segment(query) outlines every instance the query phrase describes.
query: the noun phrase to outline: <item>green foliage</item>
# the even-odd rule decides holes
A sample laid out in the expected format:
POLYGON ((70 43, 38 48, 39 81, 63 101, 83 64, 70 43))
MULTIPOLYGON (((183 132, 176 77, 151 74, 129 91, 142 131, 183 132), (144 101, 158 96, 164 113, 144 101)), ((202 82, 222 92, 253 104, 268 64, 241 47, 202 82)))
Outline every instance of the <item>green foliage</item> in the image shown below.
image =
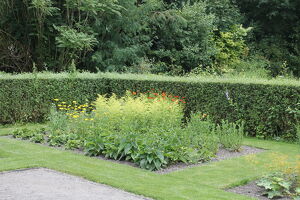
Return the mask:
POLYGON ((174 68, 181 68, 181 74, 184 72, 188 72, 194 68, 198 67, 199 65, 206 66, 210 65, 212 56, 214 55, 215 51, 214 45, 211 40, 213 27, 214 17, 215 16, 206 14, 206 4, 201 1, 190 6, 186 5, 181 10, 170 10, 162 12, 157 12, 152 18, 150 27, 153 33, 152 37, 157 38, 153 43, 153 46, 151 56, 156 62, 160 61, 166 64, 165 68, 155 68, 155 73, 170 72, 174 68))
POLYGON ((61 64, 65 65, 66 64, 70 64, 71 60, 76 58, 77 60, 79 57, 79 53, 83 52, 87 53, 85 52, 92 50, 92 47, 97 44, 97 42, 96 38, 92 35, 83 32, 79 32, 75 29, 65 26, 54 26, 55 28, 59 33, 57 37, 56 38, 57 48, 61 48, 65 51, 62 55, 62 56, 66 56, 69 58, 64 58, 63 62, 61 64))
POLYGON ((296 127, 297 133, 298 142, 300 145, 300 127, 299 123, 296 127))
POLYGON ((214 39, 218 52, 215 57, 215 62, 214 66, 218 72, 225 72, 232 68, 232 65, 237 65, 240 63, 241 59, 247 55, 248 50, 244 39, 247 35, 247 33, 252 29, 250 28, 243 28, 242 25, 238 26, 234 25, 228 32, 223 32, 221 31, 215 35, 214 39))
POLYGON ((6 3, 0 6, 2 11, 0 23, 1 28, 0 33, 2 47, 2 39, 4 39, 3 45, 11 46, 11 50, 7 49, 4 53, 5 55, 0 61, 4 66, 4 70, 11 71, 31 71, 30 65, 35 62, 39 70, 45 70, 60 71, 65 70, 67 65, 70 64, 71 59, 76 59, 77 63, 80 59, 84 59, 88 51, 91 51, 93 46, 99 42, 95 38, 95 32, 92 27, 99 21, 96 20, 106 14, 120 15, 121 6, 114 0, 92 0, 86 1, 68 0, 64 2, 56 1, 44 0, 20 1, 14 0, 10 3, 6 3), (26 61, 22 68, 18 62, 17 66, 13 66, 14 60, 25 59, 26 61), (16 55, 8 54, 13 48, 16 55), (11 69, 11 66, 16 68, 11 69))
POLYGON ((33 72, 32 63, 36 63, 38 71, 48 70, 55 72, 66 71, 73 60, 78 69, 86 71, 107 71, 183 75, 192 71, 200 71, 218 73, 237 70, 233 66, 239 65, 247 54, 247 47, 252 47, 255 53, 262 56, 269 61, 268 69, 272 76, 285 76, 289 75, 300 76, 300 71, 298 67, 300 63, 299 55, 300 43, 299 17, 300 6, 298 0, 239 0, 139 0, 87 0, 83 1, 73 0, 60 1, 56 0, 33 0, 29 1, 11 0, 2 2, 0 6, 0 69, 9 72, 33 72), (238 28, 239 24, 254 28, 250 37, 236 38, 246 29, 238 28))
POLYGON ((50 146, 60 146, 64 145, 68 141, 67 138, 68 136, 67 135, 62 132, 64 131, 54 131, 56 132, 51 132, 48 136, 48 141, 47 141, 50 146))
POLYGON ((262 55, 271 61, 271 70, 274 76, 281 75, 280 67, 285 61, 287 64, 287 69, 298 77, 300 72, 299 69, 299 35, 300 3, 298 0, 292 0, 288 1, 280 0, 241 0, 236 2, 238 5, 242 13, 245 13, 245 23, 254 27, 254 33, 251 41, 258 50, 262 51, 262 55))
POLYGON ((34 122, 45 121, 50 111, 51 104, 55 97, 65 102, 69 99, 75 100, 80 104, 96 100, 98 94, 110 94, 114 93, 122 97, 127 89, 144 92, 154 88, 159 91, 163 91, 179 95, 187 98, 187 103, 184 111, 186 116, 189 116, 191 112, 201 112, 209 114, 212 121, 220 123, 222 119, 226 119, 230 122, 234 122, 240 119, 245 122, 245 131, 252 136, 256 136, 262 138, 269 138, 296 139, 296 133, 295 127, 296 121, 296 116, 288 111, 288 107, 295 108, 296 102, 300 102, 300 91, 298 81, 279 79, 267 81, 267 80, 249 79, 205 77, 187 78, 175 78, 164 76, 150 76, 126 74, 125 75, 109 74, 82 74, 78 73, 77 77, 70 79, 68 74, 38 74, 36 78, 32 75, 28 74, 15 76, 5 75, 0 79, 1 84, 0 93, 0 117, 1 123, 11 123, 21 121, 25 122, 34 121, 34 122))
POLYGON ((296 176, 294 175, 290 175, 279 172, 277 172, 264 177, 257 182, 257 185, 265 189, 266 190, 265 195, 270 199, 272 199, 277 197, 292 196, 296 199, 300 197, 299 195, 298 188, 296 188, 296 176))
POLYGON ((13 133, 13 137, 16 138, 27 139, 31 138, 34 134, 35 133, 31 130, 24 128, 26 129, 15 130, 13 133))
POLYGON ((231 151, 239 151, 241 148, 243 141, 245 133, 244 130, 244 122, 238 123, 229 123, 228 121, 222 120, 221 124, 217 126, 215 130, 217 135, 218 135, 220 143, 221 145, 222 143, 223 147, 231 151))
POLYGON ((256 55, 257 56, 252 56, 249 58, 241 60, 237 63, 233 63, 232 68, 230 71, 223 75, 228 76, 236 76, 248 78, 258 78, 267 79, 271 78, 271 74, 269 73, 271 72, 266 69, 270 69, 270 61, 260 56, 256 55))
POLYGON ((74 139, 73 141, 73 139, 69 139, 66 143, 65 145, 66 149, 78 149, 83 146, 82 143, 82 141, 77 139, 78 140, 74 139))
POLYGON ((12 135, 13 135, 14 138, 19 138, 25 140, 29 140, 36 143, 43 143, 45 140, 44 136, 45 134, 45 129, 36 130, 26 129, 28 128, 24 128, 22 129, 18 129, 14 131, 12 135))
MULTIPOLYGON (((180 101, 175 97, 171 97, 165 93, 159 94, 154 92, 148 96, 141 95, 135 98, 131 97, 128 93, 124 98, 118 99, 113 94, 108 100, 103 96, 99 96, 96 102, 95 120, 97 127, 101 127, 100 135, 101 139, 96 138, 96 141, 89 142, 86 150, 90 155, 94 155, 98 152, 103 154, 107 157, 115 159, 122 159, 131 160, 141 167, 150 170, 159 169, 173 162, 189 162, 194 163, 200 160, 207 160, 214 155, 216 149, 211 147, 211 142, 215 147, 217 142, 213 137, 204 139, 206 135, 210 134, 201 129, 200 133, 193 131, 188 131, 180 127, 182 117, 183 117, 182 107, 178 104, 180 101), (96 146, 96 149, 91 148, 96 146)), ((203 122, 197 121, 199 127, 203 122)), ((192 125, 196 126, 195 121, 192 125)))
POLYGON ((224 31, 228 31, 234 26, 238 24, 242 24, 243 20, 243 16, 240 11, 235 1, 236 0, 206 0, 207 7, 207 11, 215 16, 215 21, 214 23, 218 29, 224 31))
POLYGON ((108 98, 104 95, 99 95, 94 104, 95 109, 87 110, 90 106, 86 104, 78 105, 76 101, 73 106, 69 105, 64 102, 58 102, 58 110, 55 112, 51 112, 48 139, 49 146, 63 146, 67 149, 78 149, 83 147, 87 155, 92 156, 104 155, 106 157, 117 160, 125 160, 132 161, 140 167, 149 170, 158 170, 172 163, 180 162, 191 163, 195 163, 208 160, 215 155, 218 149, 218 141, 216 136, 211 132, 213 126, 211 123, 202 121, 199 114, 193 114, 185 129, 182 127, 183 111, 184 98, 168 95, 165 92, 160 94, 153 91, 146 94, 139 94, 136 92, 127 92, 125 96, 120 98, 113 94, 108 98), (59 128, 62 124, 56 125, 60 118, 64 122, 63 129, 59 128), (64 120, 67 115, 67 121, 64 120))

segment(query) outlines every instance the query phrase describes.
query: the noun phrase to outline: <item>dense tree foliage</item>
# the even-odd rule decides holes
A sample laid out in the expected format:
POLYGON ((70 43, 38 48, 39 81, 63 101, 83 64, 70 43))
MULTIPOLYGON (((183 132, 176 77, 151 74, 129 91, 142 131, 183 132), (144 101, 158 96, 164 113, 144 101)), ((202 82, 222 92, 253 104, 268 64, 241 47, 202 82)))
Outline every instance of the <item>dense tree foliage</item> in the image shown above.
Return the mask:
POLYGON ((247 71, 250 66, 267 69, 273 76, 286 74, 292 72, 296 75, 300 75, 300 2, 295 0, 162 0, 63 0, 3 0, 0 5, 0 70, 10 72, 21 72, 32 71, 34 66, 39 70, 64 71, 75 65, 79 69, 93 71, 109 71, 147 73, 165 73, 175 75, 181 75, 192 72, 222 73, 236 70, 246 65, 247 71))
POLYGON ((295 75, 300 76, 300 0, 241 0, 237 2, 242 13, 246 15, 245 25, 255 27, 252 43, 255 48, 261 51, 264 56, 271 61, 270 65, 273 75, 276 75, 284 72, 286 68, 292 71, 295 75))

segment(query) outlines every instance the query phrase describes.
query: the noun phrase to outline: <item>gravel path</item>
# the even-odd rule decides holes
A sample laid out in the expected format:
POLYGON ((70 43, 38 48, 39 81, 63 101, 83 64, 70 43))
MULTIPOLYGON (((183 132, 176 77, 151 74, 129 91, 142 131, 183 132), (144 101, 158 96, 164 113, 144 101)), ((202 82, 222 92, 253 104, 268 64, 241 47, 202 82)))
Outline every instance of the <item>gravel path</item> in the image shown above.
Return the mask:
POLYGON ((143 200, 150 199, 133 194, 101 184, 95 183, 82 178, 47 169, 43 168, 36 169, 32 169, 0 173, 0 199, 3 200, 143 200))

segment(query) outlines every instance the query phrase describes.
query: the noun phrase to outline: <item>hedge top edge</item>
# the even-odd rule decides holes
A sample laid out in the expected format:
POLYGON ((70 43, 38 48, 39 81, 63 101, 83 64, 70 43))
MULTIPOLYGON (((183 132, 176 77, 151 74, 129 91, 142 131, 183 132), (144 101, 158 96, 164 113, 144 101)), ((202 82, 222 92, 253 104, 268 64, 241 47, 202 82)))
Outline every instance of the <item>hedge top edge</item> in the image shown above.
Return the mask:
POLYGON ((87 72, 79 73, 72 75, 69 73, 57 73, 45 72, 35 73, 36 74, 30 73, 15 74, 0 73, 0 80, 25 79, 64 79, 68 78, 83 79, 96 79, 100 78, 117 79, 140 80, 158 81, 187 82, 198 83, 196 82, 202 83, 207 83, 211 82, 218 83, 227 83, 252 84, 275 85, 280 85, 295 86, 300 87, 300 80, 294 79, 278 78, 268 79, 264 79, 241 77, 226 77, 208 76, 186 77, 181 77, 161 75, 146 74, 148 75, 126 73, 122 74, 114 73, 91 73, 87 72))

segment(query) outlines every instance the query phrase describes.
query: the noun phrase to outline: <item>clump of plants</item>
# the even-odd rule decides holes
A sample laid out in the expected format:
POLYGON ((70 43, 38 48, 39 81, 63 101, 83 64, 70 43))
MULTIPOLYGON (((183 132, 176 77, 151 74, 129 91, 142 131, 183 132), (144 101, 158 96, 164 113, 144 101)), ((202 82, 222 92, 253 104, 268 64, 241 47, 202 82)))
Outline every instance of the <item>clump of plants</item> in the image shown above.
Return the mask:
MULTIPOLYGON (((68 149, 79 149, 84 151, 88 156, 103 156, 117 160, 127 160, 133 162, 141 168, 149 170, 158 170, 171 164, 179 162, 190 163, 195 163, 209 160, 214 157, 218 149, 218 138, 214 133, 214 125, 208 121, 205 121, 200 113, 193 113, 187 123, 183 126, 182 121, 184 116, 183 109, 187 98, 171 95, 163 92, 157 93, 153 91, 142 93, 127 91, 124 97, 118 97, 114 94, 109 97, 105 95, 99 95, 96 101, 91 104, 79 104, 75 101, 71 102, 65 102, 55 99, 55 103, 49 117, 49 125, 44 140, 51 146, 62 146, 68 149)), ((21 137, 24 139, 31 139, 33 133, 30 133, 28 137, 21 137)), ((19 137, 19 133, 15 133, 16 137, 19 137)))
POLYGON ((213 137, 208 137, 211 133, 211 125, 195 118, 199 118, 200 114, 196 114, 192 116, 192 120, 188 123, 187 127, 183 129, 181 121, 183 117, 183 105, 186 99, 164 93, 153 93, 141 94, 127 92, 125 96, 119 99, 115 94, 108 98, 100 95, 95 103, 95 124, 96 130, 89 139, 85 142, 85 150, 88 155, 105 155, 106 157, 121 160, 131 160, 142 168, 152 170, 156 170, 176 162, 195 163, 201 161, 209 160, 216 152, 217 148, 213 147, 217 145, 217 140, 213 137), (190 131, 194 125, 200 128, 196 131, 190 131))
POLYGON ((45 129, 34 130, 30 130, 30 129, 25 128, 23 129, 19 129, 14 131, 12 135, 15 138, 19 138, 25 140, 29 140, 36 143, 43 143, 45 140, 45 129))
POLYGON ((231 151, 240 151, 245 134, 244 127, 244 122, 231 123, 227 121, 223 120, 222 120, 221 124, 217 125, 215 129, 216 133, 218 136, 220 144, 225 148, 231 151))

